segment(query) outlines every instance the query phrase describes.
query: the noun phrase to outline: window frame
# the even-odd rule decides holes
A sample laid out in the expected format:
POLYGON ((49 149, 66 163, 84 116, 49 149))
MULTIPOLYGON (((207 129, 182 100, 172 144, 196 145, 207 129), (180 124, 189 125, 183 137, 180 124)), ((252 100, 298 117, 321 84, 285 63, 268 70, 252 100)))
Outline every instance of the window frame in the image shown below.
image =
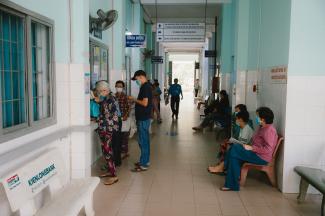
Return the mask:
MULTIPOLYGON (((25 77, 24 76, 25 84, 25 100, 26 122, 18 125, 7 128, 3 128, 2 115, 2 104, 0 107, 0 144, 7 141, 14 139, 39 130, 53 125, 57 123, 56 94, 56 76, 54 59, 55 61, 55 54, 54 50, 55 46, 54 39, 54 21, 37 13, 30 11, 14 3, 4 0, 0 0, 0 10, 4 11, 13 15, 23 18, 24 34, 24 47, 25 77), (49 74, 50 96, 50 117, 34 121, 33 114, 33 106, 32 83, 32 56, 31 25, 34 22, 45 25, 49 30, 49 74)), ((1 88, 0 90, 0 99, 2 102, 1 88)))

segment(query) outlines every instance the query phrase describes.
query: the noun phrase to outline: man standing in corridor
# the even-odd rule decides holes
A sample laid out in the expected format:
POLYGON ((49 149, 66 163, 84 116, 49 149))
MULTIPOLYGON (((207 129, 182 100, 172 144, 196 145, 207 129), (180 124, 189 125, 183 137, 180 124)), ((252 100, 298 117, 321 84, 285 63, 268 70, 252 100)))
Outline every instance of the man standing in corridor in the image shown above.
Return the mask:
POLYGON ((129 99, 134 101, 136 105, 135 106, 135 114, 137 125, 138 141, 141 153, 139 162, 135 163, 135 168, 131 171, 138 172, 145 171, 148 169, 150 162, 150 137, 149 130, 151 121, 152 103, 152 89, 151 85, 147 79, 146 74, 143 70, 139 70, 134 73, 132 80, 136 82, 140 89, 137 99, 130 96, 129 99))
POLYGON ((174 84, 171 85, 168 92, 168 96, 171 95, 171 108, 173 115, 172 113, 172 118, 176 117, 177 120, 178 118, 179 110, 180 96, 181 94, 181 99, 183 99, 183 95, 181 85, 178 84, 178 78, 174 79, 174 84))

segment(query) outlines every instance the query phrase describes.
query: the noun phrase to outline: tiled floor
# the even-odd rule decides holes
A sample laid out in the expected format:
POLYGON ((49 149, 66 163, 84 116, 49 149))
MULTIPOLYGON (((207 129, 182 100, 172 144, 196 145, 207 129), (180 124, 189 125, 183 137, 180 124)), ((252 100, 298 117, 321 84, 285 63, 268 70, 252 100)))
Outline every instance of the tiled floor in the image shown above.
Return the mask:
MULTIPOLYGON (((213 216, 224 215, 277 216, 316 216, 320 215, 321 196, 316 195, 308 197, 306 203, 298 205, 295 200, 296 195, 284 195, 270 186, 264 175, 257 173, 249 176, 245 185, 240 192, 222 192, 218 189, 224 184, 224 177, 210 174, 206 171, 207 165, 215 163, 215 154, 217 143, 215 137, 215 132, 193 133, 191 127, 199 122, 199 114, 194 105, 189 93, 187 99, 181 102, 181 113, 178 121, 172 121, 168 109, 162 106, 164 121, 161 125, 153 124, 153 129, 151 151, 151 169, 142 173, 134 173, 130 172, 133 162, 137 161, 139 150, 135 139, 130 140, 130 149, 131 157, 126 160, 118 171, 119 182, 112 186, 99 185, 94 194, 94 205, 97 216, 213 216)), ((99 173, 100 162, 93 169, 94 175, 99 173)))

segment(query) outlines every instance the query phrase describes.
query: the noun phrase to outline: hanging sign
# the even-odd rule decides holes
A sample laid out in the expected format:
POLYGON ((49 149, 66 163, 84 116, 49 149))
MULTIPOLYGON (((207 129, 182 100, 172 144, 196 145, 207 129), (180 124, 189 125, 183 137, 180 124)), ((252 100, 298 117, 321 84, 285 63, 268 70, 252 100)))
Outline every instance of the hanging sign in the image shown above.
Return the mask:
POLYGON ((216 53, 215 50, 205 50, 205 57, 209 58, 212 57, 216 57, 216 53))
POLYGON ((151 62, 154 64, 163 64, 163 57, 161 56, 152 56, 151 58, 151 62))
POLYGON ((135 48, 146 48, 146 36, 144 35, 126 35, 126 47, 135 48))
POLYGON ((157 31, 156 33, 158 42, 204 42, 205 40, 205 24, 203 23, 158 23, 157 26, 157 31))

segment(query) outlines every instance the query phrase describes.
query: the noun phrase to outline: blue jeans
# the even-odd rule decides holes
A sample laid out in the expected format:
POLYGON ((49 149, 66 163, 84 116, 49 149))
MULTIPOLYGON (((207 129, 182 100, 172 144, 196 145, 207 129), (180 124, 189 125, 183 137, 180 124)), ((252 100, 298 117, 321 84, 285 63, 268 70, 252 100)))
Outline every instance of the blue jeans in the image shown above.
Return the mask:
POLYGON ((239 179, 241 171, 241 167, 243 163, 247 162, 259 165, 266 165, 268 162, 260 158, 255 152, 246 150, 244 148, 241 144, 232 144, 226 155, 225 162, 225 168, 227 171, 225 186, 225 187, 235 191, 239 191, 240 187, 239 186, 239 179))
POLYGON ((151 121, 149 118, 148 120, 142 121, 137 121, 138 139, 138 141, 141 153, 140 157, 140 161, 139 161, 141 166, 147 167, 149 163, 150 159, 150 138, 149 129, 151 121))

